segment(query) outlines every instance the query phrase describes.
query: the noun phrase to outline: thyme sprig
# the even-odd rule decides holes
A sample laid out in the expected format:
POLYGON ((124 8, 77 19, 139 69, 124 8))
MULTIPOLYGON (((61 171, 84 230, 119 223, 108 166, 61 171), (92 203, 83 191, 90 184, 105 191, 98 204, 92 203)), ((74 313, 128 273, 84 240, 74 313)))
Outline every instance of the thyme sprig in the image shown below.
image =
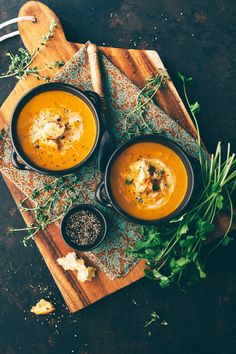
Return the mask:
POLYGON ((160 315, 156 313, 158 312, 154 311, 150 314, 150 317, 151 319, 145 323, 144 327, 146 328, 153 324, 154 323, 158 321, 160 321, 160 324, 164 326, 167 326, 168 324, 169 323, 165 320, 161 320, 160 315))
POLYGON ((179 73, 178 75, 182 82, 185 98, 194 120, 196 126, 198 137, 198 148, 200 167, 200 171, 202 178, 202 189, 195 202, 193 207, 178 218, 170 221, 167 225, 158 227, 142 227, 140 231, 144 238, 140 240, 132 247, 127 251, 140 259, 146 259, 149 269, 145 270, 145 274, 150 278, 158 281, 161 287, 165 287, 169 285, 173 282, 191 284, 200 279, 206 278, 205 264, 202 260, 200 251, 207 238, 208 234, 214 230, 214 221, 217 215, 225 208, 229 207, 230 214, 228 227, 223 236, 217 244, 211 251, 220 245, 226 246, 231 240, 229 233, 233 220, 233 209, 232 194, 236 188, 236 161, 235 154, 230 152, 230 144, 228 144, 226 159, 223 159, 220 141, 217 145, 215 153, 211 155, 209 159, 203 157, 203 149, 201 143, 201 138, 196 115, 200 108, 199 102, 191 103, 188 98, 186 86, 192 81, 192 78, 186 78, 183 74, 179 73))
POLYGON ((34 76, 39 80, 49 81, 49 77, 42 75, 42 72, 46 70, 46 69, 59 68, 64 65, 64 61, 56 61, 49 64, 45 64, 44 68, 39 68, 36 66, 32 67, 30 66, 43 47, 45 47, 48 42, 53 35, 54 34, 54 30, 57 25, 55 19, 51 24, 49 30, 47 34, 43 35, 40 43, 38 47, 30 54, 27 50, 23 48, 19 48, 17 55, 10 52, 6 53, 10 60, 10 63, 6 72, 1 74, 0 75, 0 79, 12 77, 16 76, 15 77, 20 80, 29 75, 34 76))
POLYGON ((21 201, 18 206, 19 210, 32 214, 34 222, 28 225, 27 227, 18 229, 12 228, 8 230, 14 233, 23 231, 27 231, 27 233, 23 239, 23 243, 26 247, 28 241, 34 238, 34 237, 39 230, 44 230, 48 225, 52 224, 61 219, 72 205, 79 197, 78 193, 75 187, 78 182, 78 176, 73 174, 63 177, 55 178, 49 183, 44 183, 42 187, 34 189, 32 193, 21 201), (59 200, 62 200, 62 208, 58 207, 59 200), (31 205, 33 201, 33 207, 31 205))
POLYGON ((165 70, 160 68, 156 76, 148 78, 145 85, 142 90, 138 94, 136 99, 136 103, 133 109, 129 113, 125 115, 124 124, 124 129, 129 138, 135 135, 143 133, 146 130, 151 132, 154 130, 145 119, 145 114, 148 108, 148 104, 152 101, 157 92, 163 85, 167 79, 167 75, 165 70))

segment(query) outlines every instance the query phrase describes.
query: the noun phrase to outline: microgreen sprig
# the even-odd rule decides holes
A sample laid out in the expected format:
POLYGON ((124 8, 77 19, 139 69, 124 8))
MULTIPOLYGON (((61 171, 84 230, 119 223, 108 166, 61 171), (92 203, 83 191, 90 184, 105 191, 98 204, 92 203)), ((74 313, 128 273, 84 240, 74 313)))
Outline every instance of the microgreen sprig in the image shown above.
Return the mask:
POLYGON ((152 132, 152 127, 148 123, 145 118, 145 112, 147 109, 148 104, 152 101, 158 90, 162 87, 165 82, 167 78, 166 71, 160 68, 156 76, 148 78, 145 85, 142 90, 138 94, 136 99, 136 103, 133 109, 129 113, 125 115, 124 124, 124 129, 129 138, 136 134, 140 134, 146 130, 152 132))
POLYGON ((151 318, 150 320, 146 322, 144 327, 146 328, 158 321, 160 321, 160 324, 164 326, 167 326, 168 324, 169 323, 165 320, 161 320, 160 317, 160 315, 156 313, 158 312, 154 311, 150 314, 150 318, 151 318))
POLYGON ((16 229, 12 228, 8 230, 14 233, 23 231, 27 231, 27 235, 23 239, 23 243, 26 247, 28 241, 34 238, 34 237, 39 230, 44 230, 48 225, 52 224, 61 219, 73 204, 79 197, 79 195, 75 187, 78 182, 78 176, 73 174, 66 176, 53 179, 50 183, 44 183, 42 187, 38 189, 34 189, 32 193, 21 201, 18 206, 19 210, 29 213, 31 213, 34 219, 34 223, 29 224, 26 228, 16 229), (58 201, 62 199, 62 204, 63 204, 60 210, 58 208, 58 201), (33 206, 30 205, 33 203, 33 206))
POLYGON ((39 80, 49 81, 49 77, 42 75, 42 72, 46 70, 46 69, 59 68, 64 65, 64 61, 56 61, 49 64, 45 64, 44 68, 38 68, 37 66, 31 67, 30 66, 43 47, 45 47, 47 43, 54 34, 54 30, 57 24, 55 20, 51 23, 48 34, 43 35, 40 43, 38 47, 30 54, 27 50, 23 48, 19 48, 17 55, 10 52, 6 54, 10 59, 10 63, 8 69, 5 73, 0 74, 0 79, 8 78, 15 76, 18 80, 22 79, 26 76, 35 76, 39 80))

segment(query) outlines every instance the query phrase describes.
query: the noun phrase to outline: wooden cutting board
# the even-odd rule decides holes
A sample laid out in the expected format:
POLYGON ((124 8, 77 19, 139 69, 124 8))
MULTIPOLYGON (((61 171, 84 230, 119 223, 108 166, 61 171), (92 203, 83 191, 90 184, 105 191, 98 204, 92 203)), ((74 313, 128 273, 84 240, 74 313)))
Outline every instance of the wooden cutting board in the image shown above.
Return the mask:
MULTIPOLYGON (((35 239, 36 244, 43 257, 71 312, 79 310, 143 277, 144 262, 140 262, 128 275, 122 278, 111 280, 103 273, 98 271, 96 278, 91 282, 79 283, 76 278, 76 273, 69 271, 65 272, 56 262, 57 257, 65 256, 67 252, 71 251, 61 238, 59 230, 55 225, 50 225, 47 230, 39 232, 35 239)), ((43 50, 39 54, 33 64, 42 67, 47 63, 58 60, 63 61, 69 60, 77 50, 83 46, 82 44, 68 42, 65 37, 64 32, 59 20, 53 11, 42 3, 34 1, 29 1, 20 9, 19 16, 33 16, 37 19, 36 23, 25 21, 19 23, 19 31, 24 44, 30 52, 39 45, 42 35, 47 33, 50 25, 53 20, 57 20, 57 26, 53 36, 43 50)), ((137 85, 141 87, 143 86, 147 78, 156 74, 158 68, 164 68, 163 64, 159 56, 155 51, 122 49, 105 47, 100 47, 100 49, 125 75, 137 85)), ((168 114, 179 121, 183 127, 189 131, 193 136, 196 136, 195 128, 188 113, 175 88, 172 81, 168 81, 166 87, 158 92, 157 99, 158 103, 165 111, 168 114)), ((1 127, 10 120, 11 114, 15 105, 25 92, 41 83, 35 78, 30 76, 25 79, 18 82, 13 90, 1 107, 0 116, 0 121, 1 127)), ((25 196, 4 176, 3 176, 17 204, 25 196)), ((23 213, 23 216, 27 224, 31 221, 30 215, 23 213)), ((49 70, 43 74, 51 76, 56 72, 53 70, 49 70)), ((87 255, 82 255, 85 260, 87 255)), ((86 263, 90 264, 89 259, 86 263)))

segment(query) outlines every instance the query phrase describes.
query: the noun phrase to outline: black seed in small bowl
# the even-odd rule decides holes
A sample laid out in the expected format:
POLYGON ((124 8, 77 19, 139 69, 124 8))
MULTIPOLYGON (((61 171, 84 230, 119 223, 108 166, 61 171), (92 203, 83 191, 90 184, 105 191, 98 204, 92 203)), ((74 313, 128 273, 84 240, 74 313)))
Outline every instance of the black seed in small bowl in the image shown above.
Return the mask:
POLYGON ((106 234, 107 228, 106 220, 104 216, 100 210, 95 207, 91 205, 86 204, 82 204, 73 207, 66 213, 62 221, 61 226, 61 233, 66 243, 75 249, 81 251, 89 251, 97 247, 104 239, 106 234))

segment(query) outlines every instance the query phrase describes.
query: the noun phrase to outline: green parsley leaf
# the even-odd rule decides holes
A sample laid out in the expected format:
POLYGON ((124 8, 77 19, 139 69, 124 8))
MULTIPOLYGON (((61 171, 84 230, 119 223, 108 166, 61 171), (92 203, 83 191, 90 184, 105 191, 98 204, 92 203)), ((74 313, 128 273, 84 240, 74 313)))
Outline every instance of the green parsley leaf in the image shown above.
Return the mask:
POLYGON ((186 224, 182 224, 184 225, 180 228, 179 233, 179 235, 182 235, 187 233, 189 229, 188 225, 186 224))
POLYGON ((216 200, 216 206, 219 210, 223 209, 223 202, 224 198, 222 194, 218 195, 218 196, 216 200))
POLYGON ((197 101, 192 104, 190 104, 190 109, 192 114, 196 114, 199 113, 200 109, 200 106, 198 102, 197 101))
POLYGON ((210 223, 207 221, 200 218, 199 218, 197 223, 198 231, 201 234, 206 234, 214 230, 214 225, 211 223, 210 223))
POLYGON ((200 279, 201 278, 203 279, 206 278, 206 273, 204 272, 202 267, 198 259, 196 262, 196 266, 199 272, 200 279))
POLYGON ((228 236, 225 236, 222 240, 222 246, 227 246, 233 239, 233 238, 227 235, 228 236))
POLYGON ((182 240, 180 240, 180 247, 184 248, 188 248, 194 245, 196 241, 196 237, 191 235, 187 235, 189 236, 186 236, 186 238, 182 240))

